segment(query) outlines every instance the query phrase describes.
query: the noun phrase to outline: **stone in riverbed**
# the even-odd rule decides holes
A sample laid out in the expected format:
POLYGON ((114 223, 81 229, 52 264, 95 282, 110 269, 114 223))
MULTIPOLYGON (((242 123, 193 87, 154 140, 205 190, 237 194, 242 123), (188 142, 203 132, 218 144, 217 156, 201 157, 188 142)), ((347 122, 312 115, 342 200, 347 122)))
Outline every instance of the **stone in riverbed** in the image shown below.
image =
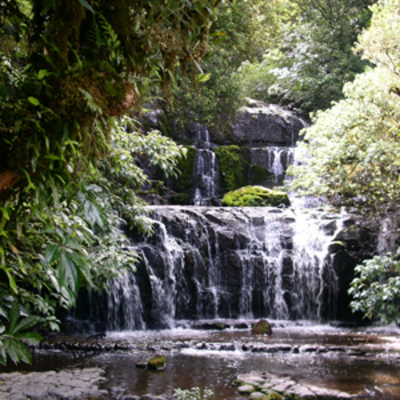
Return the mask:
POLYGON ((158 355, 154 357, 153 357, 148 360, 148 368, 154 370, 161 371, 165 369, 166 357, 163 355, 158 355))
POLYGON ((254 392, 255 392, 255 390, 254 386, 246 384, 247 385, 240 386, 237 390, 242 394, 250 394, 254 392))
POLYGON ((266 394, 259 392, 254 392, 250 395, 250 399, 253 400, 269 400, 269 396, 266 395, 266 394))
POLYGON ((264 334, 271 335, 272 333, 272 329, 270 323, 266 320, 260 320, 259 322, 255 324, 252 328, 252 333, 255 334, 264 334))

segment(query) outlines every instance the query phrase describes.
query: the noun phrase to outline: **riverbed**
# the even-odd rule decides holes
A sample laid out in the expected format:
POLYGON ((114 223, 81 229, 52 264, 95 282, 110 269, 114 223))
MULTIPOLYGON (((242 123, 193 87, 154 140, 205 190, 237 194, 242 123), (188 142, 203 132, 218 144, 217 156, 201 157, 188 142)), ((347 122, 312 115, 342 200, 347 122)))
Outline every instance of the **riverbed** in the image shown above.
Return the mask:
POLYGON ((273 332, 271 336, 251 334, 250 329, 251 321, 204 321, 196 326, 189 326, 183 322, 173 329, 157 331, 139 331, 109 332, 104 336, 77 335, 71 336, 55 336, 46 339, 40 348, 34 351, 32 366, 23 366, 20 371, 42 371, 84 368, 102 368, 105 372, 101 388, 108 391, 110 398, 121 398, 128 395, 142 395, 147 394, 171 396, 175 388, 187 389, 197 386, 213 390, 216 399, 234 400, 244 398, 238 392, 234 382, 238 375, 254 371, 267 372, 303 383, 342 391, 361 399, 400 399, 400 330, 394 326, 386 328, 377 327, 351 328, 336 327, 329 325, 318 325, 307 322, 272 321, 273 332), (136 367, 140 361, 160 353, 166 355, 167 360, 165 370, 156 372, 136 367))

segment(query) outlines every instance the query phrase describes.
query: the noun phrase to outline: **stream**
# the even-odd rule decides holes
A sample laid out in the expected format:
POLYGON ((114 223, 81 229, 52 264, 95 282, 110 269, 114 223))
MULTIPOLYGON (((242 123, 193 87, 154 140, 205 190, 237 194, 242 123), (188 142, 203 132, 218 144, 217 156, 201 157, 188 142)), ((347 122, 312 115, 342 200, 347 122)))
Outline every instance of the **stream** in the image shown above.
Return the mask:
POLYGON ((249 327, 252 321, 237 320, 209 321, 177 321, 177 328, 164 330, 108 332, 105 336, 78 335, 48 338, 34 353, 32 366, 23 368, 27 371, 43 371, 64 369, 102 367, 105 371, 105 379, 102 388, 107 390, 113 398, 123 398, 123 396, 149 394, 170 396, 176 388, 187 389, 197 386, 213 390, 215 399, 233 400, 246 398, 239 394, 234 382, 238 375, 254 371, 261 371, 289 377, 295 381, 345 392, 359 399, 400 399, 400 331, 397 327, 339 328, 328 325, 319 325, 304 321, 291 322, 285 321, 272 321, 273 332, 271 336, 251 334, 249 327), (139 361, 161 353, 167 355, 166 369, 160 373, 137 367, 139 361), (224 325, 227 329, 217 330, 212 327, 224 325))

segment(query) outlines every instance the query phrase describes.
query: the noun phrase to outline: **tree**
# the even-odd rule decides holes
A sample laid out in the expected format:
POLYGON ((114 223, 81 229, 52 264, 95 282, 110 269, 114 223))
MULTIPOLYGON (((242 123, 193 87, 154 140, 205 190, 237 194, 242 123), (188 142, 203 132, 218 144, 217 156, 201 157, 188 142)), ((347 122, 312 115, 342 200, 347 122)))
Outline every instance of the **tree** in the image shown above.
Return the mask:
MULTIPOLYGON (((303 163, 292 170, 296 178, 293 183, 293 187, 310 194, 326 196, 332 203, 361 209, 364 213, 382 217, 389 213, 397 215, 400 198, 399 160, 398 155, 400 151, 400 107, 399 103, 400 71, 400 52, 398 45, 400 38, 400 0, 381 0, 371 8, 373 14, 371 25, 360 37, 356 49, 364 58, 376 66, 357 76, 354 82, 346 84, 344 90, 345 99, 334 104, 332 108, 316 114, 313 125, 304 131, 304 141, 299 145, 303 155, 303 163)), ((361 310, 369 317, 377 317, 382 320, 389 321, 398 318, 399 291, 397 287, 398 279, 398 260, 391 255, 379 256, 367 261, 356 269, 359 276, 353 281, 351 292, 355 299, 352 304, 353 310, 361 310)))
POLYGON ((355 0, 350 2, 338 0, 292 0, 290 3, 292 7, 291 12, 272 43, 267 49, 261 61, 244 63, 238 76, 247 95, 264 101, 290 104, 303 111, 311 111, 328 108, 332 101, 338 101, 342 96, 342 89, 345 82, 352 81, 356 74, 363 71, 365 65, 357 55, 352 52, 352 46, 360 30, 369 22, 368 2, 355 0))
POLYGON ((127 243, 119 228, 123 222, 146 228, 148 224, 141 210, 140 188, 147 179, 136 163, 137 157, 145 157, 169 174, 175 172, 176 157, 182 154, 182 148, 155 132, 143 136, 131 119, 123 116, 140 102, 149 85, 167 85, 177 64, 197 63, 205 53, 210 23, 218 1, 198 0, 192 2, 169 0, 161 3, 154 0, 105 1, 65 0, 0 0, 0 292, 0 363, 5 363, 8 356, 15 362, 31 360, 22 342, 37 343, 39 336, 26 332, 39 322, 42 326, 57 330, 56 307, 73 307, 78 289, 82 286, 100 289, 105 287, 107 280, 120 274, 122 268, 134 268, 135 254, 126 251, 127 243))

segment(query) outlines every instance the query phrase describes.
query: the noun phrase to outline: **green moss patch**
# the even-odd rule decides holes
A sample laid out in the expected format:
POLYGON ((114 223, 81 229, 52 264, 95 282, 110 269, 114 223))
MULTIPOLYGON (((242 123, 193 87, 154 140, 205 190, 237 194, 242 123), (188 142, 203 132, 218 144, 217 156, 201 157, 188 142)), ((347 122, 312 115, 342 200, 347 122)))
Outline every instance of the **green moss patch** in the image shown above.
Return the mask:
POLYGON ((250 184, 253 185, 261 185, 266 184, 273 174, 267 169, 257 164, 255 164, 251 166, 250 171, 250 184))
POLYGON ((217 156, 225 189, 231 191, 241 187, 246 184, 248 173, 248 164, 244 155, 244 149, 235 145, 228 146, 222 146, 214 150, 217 156))
POLYGON ((148 360, 148 368, 151 369, 157 370, 161 369, 165 367, 166 359, 167 358, 163 355, 159 355, 148 360))
POLYGON ((227 206, 243 207, 250 206, 256 207, 259 206, 269 206, 290 205, 290 201, 286 192, 279 191, 268 189, 263 187, 255 186, 247 186, 241 188, 237 190, 226 193, 222 201, 222 205, 227 206))

